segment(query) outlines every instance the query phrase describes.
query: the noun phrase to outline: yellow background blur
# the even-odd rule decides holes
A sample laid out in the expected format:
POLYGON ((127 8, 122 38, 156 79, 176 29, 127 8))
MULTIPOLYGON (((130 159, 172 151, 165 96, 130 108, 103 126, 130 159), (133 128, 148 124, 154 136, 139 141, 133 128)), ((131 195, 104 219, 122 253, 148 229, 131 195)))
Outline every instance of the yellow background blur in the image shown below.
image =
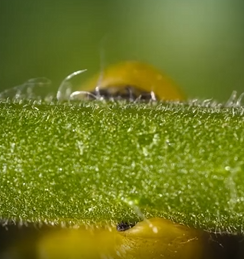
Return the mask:
POLYGON ((239 0, 79 0, 0 0, 0 90, 21 84, 31 78, 45 76, 52 80, 56 88, 64 77, 76 70, 87 68, 88 72, 86 76, 92 75, 104 66, 124 60, 139 60, 147 62, 163 70, 178 83, 189 97, 213 98, 220 100, 226 100, 233 90, 244 91, 244 0, 239 0))

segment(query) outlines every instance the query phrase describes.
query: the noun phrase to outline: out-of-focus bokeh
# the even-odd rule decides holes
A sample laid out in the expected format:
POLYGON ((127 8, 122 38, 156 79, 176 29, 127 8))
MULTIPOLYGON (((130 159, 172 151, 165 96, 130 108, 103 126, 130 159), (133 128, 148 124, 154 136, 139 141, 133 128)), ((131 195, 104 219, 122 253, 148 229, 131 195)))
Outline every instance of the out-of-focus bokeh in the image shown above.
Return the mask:
POLYGON ((126 0, 27 0, 23 1, 15 0, 0 0, 0 90, 19 85, 31 78, 46 76, 53 81, 54 86, 58 86, 65 76, 77 70, 87 68, 88 72, 83 76, 87 77, 99 71, 104 66, 124 60, 138 60, 147 62, 161 69, 176 81, 189 97, 212 98, 219 100, 227 100, 233 90, 237 90, 240 93, 244 91, 244 1, 240 0, 126 0))

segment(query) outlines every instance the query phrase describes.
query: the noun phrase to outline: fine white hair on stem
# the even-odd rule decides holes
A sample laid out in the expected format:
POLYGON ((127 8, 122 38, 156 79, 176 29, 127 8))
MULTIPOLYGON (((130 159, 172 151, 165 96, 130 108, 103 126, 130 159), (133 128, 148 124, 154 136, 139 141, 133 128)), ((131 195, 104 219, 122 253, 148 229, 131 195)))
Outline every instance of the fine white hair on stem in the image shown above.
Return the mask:
POLYGON ((237 91, 233 91, 230 97, 227 102, 226 101, 225 107, 238 107, 242 106, 242 102, 244 97, 244 92, 240 94, 240 95, 238 98, 237 91))
POLYGON ((236 106, 238 106, 238 107, 242 105, 242 101, 244 96, 244 91, 239 97, 236 102, 236 106))
POLYGON ((52 83, 50 80, 44 77, 37 77, 39 78, 34 78, 30 79, 21 85, 16 86, 9 89, 7 89, 2 92, 0 92, 0 99, 8 98, 13 99, 32 99, 45 98, 50 90, 52 83))
POLYGON ((155 94, 154 91, 151 91, 150 93, 152 101, 156 101, 157 99, 155 94))
POLYGON ((90 92, 84 91, 75 91, 71 93, 70 96, 70 100, 80 100, 87 99, 86 96, 89 96, 93 98, 94 99, 98 99, 98 97, 90 92))
POLYGON ((97 97, 101 98, 100 91, 100 89, 101 83, 104 77, 105 65, 106 65, 105 62, 105 58, 106 54, 104 48, 104 46, 107 40, 107 34, 105 34, 102 38, 99 45, 100 45, 99 53, 100 55, 100 73, 98 78, 96 87, 95 88, 95 92, 97 97))
POLYGON ((73 78, 73 77, 78 75, 87 71, 87 69, 82 69, 84 70, 79 70, 72 73, 67 76, 61 83, 57 92, 57 96, 56 96, 58 101, 67 100, 69 100, 72 92, 72 84, 69 80, 73 78))
POLYGON ((230 97, 226 103, 225 106, 228 107, 232 107, 235 103, 235 102, 237 95, 237 91, 233 91, 230 97))

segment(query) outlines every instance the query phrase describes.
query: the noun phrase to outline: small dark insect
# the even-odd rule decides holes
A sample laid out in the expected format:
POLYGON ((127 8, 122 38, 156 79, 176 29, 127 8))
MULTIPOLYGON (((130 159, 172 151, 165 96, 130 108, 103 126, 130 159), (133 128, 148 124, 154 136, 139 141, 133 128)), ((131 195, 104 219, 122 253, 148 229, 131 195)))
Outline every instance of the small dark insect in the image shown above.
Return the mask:
POLYGON ((103 99, 124 100, 124 99, 133 101, 138 99, 143 101, 158 100, 185 100, 184 96, 172 80, 155 68, 147 64, 136 61, 126 61, 110 67, 98 75, 90 79, 80 86, 77 90, 82 92, 85 91, 91 94, 89 97, 102 97, 103 99))
POLYGON ((131 223, 125 222, 122 221, 122 222, 118 224, 116 228, 118 232, 119 231, 120 232, 125 231, 133 227, 134 225, 135 227, 135 223, 131 223))
POLYGON ((66 77, 61 84, 57 93, 57 100, 108 100, 113 101, 115 100, 140 101, 144 102, 160 100, 177 101, 185 99, 181 91, 176 87, 172 81, 155 68, 147 64, 136 61, 126 61, 110 67, 101 72, 101 73, 85 82, 78 87, 76 87, 76 91, 72 92, 72 84, 70 81, 73 77, 86 71, 87 70, 80 70, 73 73, 66 77))
POLYGON ((123 100, 121 99, 133 101, 137 100, 144 101, 154 100, 158 99, 155 95, 155 94, 151 92, 147 92, 139 90, 139 88, 132 86, 127 85, 122 87, 110 86, 109 88, 105 89, 99 89, 98 91, 94 91, 88 92, 87 98, 94 99, 101 97, 106 100, 123 100))

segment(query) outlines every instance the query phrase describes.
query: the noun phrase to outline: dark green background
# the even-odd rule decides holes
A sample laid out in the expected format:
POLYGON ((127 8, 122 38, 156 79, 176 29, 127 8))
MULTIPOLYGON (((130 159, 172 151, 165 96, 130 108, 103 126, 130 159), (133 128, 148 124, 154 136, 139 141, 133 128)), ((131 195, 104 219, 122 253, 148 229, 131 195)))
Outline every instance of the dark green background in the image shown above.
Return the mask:
POLYGON ((213 97, 219 100, 226 100, 233 90, 244 91, 244 1, 238 0, 159 0, 59 0, 27 0, 23 1, 15 0, 0 0, 0 90, 21 84, 31 78, 43 76, 50 78, 56 88, 64 77, 75 70, 87 68, 89 72, 84 77, 91 75, 105 65, 123 60, 137 59, 148 62, 162 69, 174 79, 185 91, 189 97, 211 98, 213 97), (103 59, 100 54, 104 53, 103 59))

